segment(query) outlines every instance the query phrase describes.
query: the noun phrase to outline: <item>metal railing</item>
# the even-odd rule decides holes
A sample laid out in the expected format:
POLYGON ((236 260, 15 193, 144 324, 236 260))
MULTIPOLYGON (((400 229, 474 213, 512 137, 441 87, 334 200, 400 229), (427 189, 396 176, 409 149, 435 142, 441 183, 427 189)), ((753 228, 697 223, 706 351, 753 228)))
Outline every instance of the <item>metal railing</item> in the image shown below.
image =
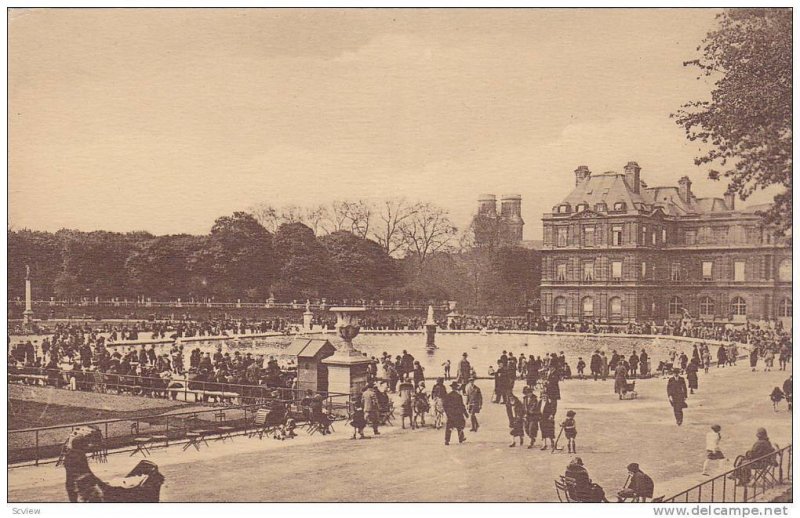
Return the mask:
MULTIPOLYGON (((71 301, 61 300, 40 300, 32 301, 33 307, 113 307, 136 308, 169 308, 174 309, 197 308, 210 308, 231 309, 236 308, 305 310, 306 304, 300 301, 286 302, 269 301, 261 302, 232 302, 196 301, 110 300, 100 300, 88 299, 71 301)), ((310 304, 310 309, 322 311, 338 305, 350 305, 364 307, 370 310, 407 310, 411 311, 426 310, 431 303, 416 301, 375 301, 355 300, 331 301, 315 302, 310 304)), ((9 306, 24 306, 25 300, 15 298, 7 301, 9 306)), ((449 309, 448 303, 442 302, 433 302, 434 309, 443 310, 449 309)))
MULTIPOLYGON (((147 437, 149 441, 148 448, 163 447, 185 441, 187 432, 200 430, 209 435, 247 433, 253 428, 253 420, 258 409, 278 402, 288 405, 290 413, 298 422, 307 421, 310 414, 308 408, 302 404, 302 399, 283 395, 276 398, 268 398, 254 404, 218 408, 198 409, 175 413, 101 420, 7 431, 8 443, 8 468, 55 463, 66 438, 75 427, 90 425, 98 427, 103 434, 103 447, 111 453, 137 453, 136 438, 147 437), (218 427, 223 425, 233 428, 222 432, 218 427)), ((349 395, 330 393, 324 397, 327 414, 337 420, 346 419, 350 414, 349 395)))
POLYGON ((763 495, 769 490, 782 485, 792 483, 792 473, 793 463, 792 444, 771 453, 745 462, 740 465, 664 500, 664 502, 683 503, 736 503, 753 502, 759 495, 763 495))
MULTIPOLYGON (((182 401, 190 401, 189 396, 194 397, 194 402, 209 403, 212 399, 215 404, 226 406, 235 406, 253 404, 275 399, 272 394, 277 391, 278 397, 290 401, 299 401, 305 396, 302 390, 288 387, 263 384, 247 384, 189 379, 185 377, 167 378, 117 374, 94 371, 79 371, 27 367, 17 370, 9 370, 8 377, 9 383, 16 381, 52 386, 69 390, 177 400, 179 395, 183 396, 182 401)), ((335 400, 349 399, 349 394, 332 392, 317 392, 331 403, 335 400)))

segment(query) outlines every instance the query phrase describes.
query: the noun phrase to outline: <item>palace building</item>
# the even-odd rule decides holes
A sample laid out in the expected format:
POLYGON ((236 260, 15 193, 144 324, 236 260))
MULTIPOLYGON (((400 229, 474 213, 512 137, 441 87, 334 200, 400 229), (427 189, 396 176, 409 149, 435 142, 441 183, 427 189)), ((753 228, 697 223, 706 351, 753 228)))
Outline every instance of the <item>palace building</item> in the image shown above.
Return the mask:
POLYGON ((593 175, 585 165, 575 169, 575 188, 564 200, 543 216, 541 311, 543 316, 572 322, 584 320, 615 323, 674 320, 688 314, 691 318, 722 323, 743 323, 748 320, 781 319, 787 327, 791 327, 791 247, 776 239, 762 227, 758 212, 768 205, 736 209, 734 196, 728 193, 722 198, 697 198, 692 192, 690 178, 683 176, 677 186, 649 187, 640 179, 640 166, 635 162, 628 162, 623 173, 611 172, 593 175))

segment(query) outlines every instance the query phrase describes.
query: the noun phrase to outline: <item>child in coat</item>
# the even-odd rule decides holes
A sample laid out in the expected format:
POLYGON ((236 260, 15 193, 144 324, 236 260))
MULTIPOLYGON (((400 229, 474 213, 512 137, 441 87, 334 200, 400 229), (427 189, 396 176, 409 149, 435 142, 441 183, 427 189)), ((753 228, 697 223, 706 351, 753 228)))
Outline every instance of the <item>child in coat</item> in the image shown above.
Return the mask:
POLYGON ((357 433, 362 440, 365 437, 363 432, 366 425, 366 421, 364 412, 363 405, 357 405, 354 410, 350 425, 354 428, 352 439, 356 439, 357 433))
POLYGON ((785 398, 783 391, 779 387, 775 387, 770 395, 770 396, 773 405, 773 409, 776 413, 778 410, 778 404, 785 398))

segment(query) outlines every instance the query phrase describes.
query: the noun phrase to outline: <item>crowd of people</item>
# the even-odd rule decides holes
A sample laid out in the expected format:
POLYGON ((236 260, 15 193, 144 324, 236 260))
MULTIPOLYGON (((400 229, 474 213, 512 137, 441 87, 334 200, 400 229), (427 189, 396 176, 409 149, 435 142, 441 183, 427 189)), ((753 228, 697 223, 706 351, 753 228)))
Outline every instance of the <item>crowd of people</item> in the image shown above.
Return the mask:
MULTIPOLYGON (((233 353, 222 351, 222 345, 218 345, 214 354, 201 352, 200 347, 187 351, 178 339, 168 347, 160 347, 157 352, 155 344, 111 347, 114 330, 109 338, 96 330, 77 325, 59 324, 53 333, 34 345, 30 340, 12 345, 9 338, 8 368, 10 374, 40 375, 46 377, 46 383, 55 386, 66 386, 79 390, 104 390, 159 397, 175 397, 176 392, 167 390, 171 384, 180 381, 180 386, 188 390, 200 389, 211 392, 242 392, 242 386, 291 389, 296 375, 295 363, 291 359, 281 366, 276 358, 237 351, 233 353)), ((122 332, 137 333, 136 327, 122 332)), ((154 334, 159 332, 158 328, 151 330, 154 334)))

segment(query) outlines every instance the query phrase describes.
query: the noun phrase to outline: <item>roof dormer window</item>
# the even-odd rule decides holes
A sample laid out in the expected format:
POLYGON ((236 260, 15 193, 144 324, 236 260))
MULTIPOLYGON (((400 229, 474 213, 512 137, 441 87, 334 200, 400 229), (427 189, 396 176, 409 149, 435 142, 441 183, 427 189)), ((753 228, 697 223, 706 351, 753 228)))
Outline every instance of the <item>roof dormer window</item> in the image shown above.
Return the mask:
POLYGON ((595 212, 605 212, 607 211, 607 207, 605 203, 597 203, 595 206, 595 212))
POLYGON ((576 212, 581 212, 587 210, 588 210, 589 207, 587 203, 581 203, 576 206, 576 212))
POLYGON ((614 205, 614 211, 618 211, 622 212, 626 211, 626 203, 624 202, 616 202, 614 205))
POLYGON ((570 213, 571 209, 570 205, 565 203, 558 206, 558 210, 557 212, 562 214, 566 214, 570 213))

